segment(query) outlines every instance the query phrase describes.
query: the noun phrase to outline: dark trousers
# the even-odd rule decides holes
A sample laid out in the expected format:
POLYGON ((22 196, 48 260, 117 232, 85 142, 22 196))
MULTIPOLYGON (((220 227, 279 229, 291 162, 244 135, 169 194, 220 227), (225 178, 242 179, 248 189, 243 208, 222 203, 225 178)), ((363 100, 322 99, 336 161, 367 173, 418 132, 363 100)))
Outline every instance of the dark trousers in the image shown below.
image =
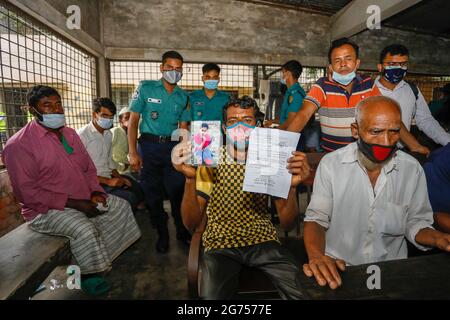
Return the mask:
POLYGON ((202 298, 215 300, 232 299, 237 292, 239 284, 239 277, 242 266, 244 265, 257 268, 267 274, 276 288, 282 299, 306 299, 300 288, 299 270, 296 262, 290 252, 275 241, 271 241, 246 247, 226 249, 214 249, 204 253, 202 261, 202 298))
POLYGON ((181 216, 181 203, 183 195, 185 179, 183 175, 175 170, 172 164, 171 157, 171 151, 178 142, 157 143, 140 139, 138 145, 138 149, 143 161, 143 166, 140 177, 141 185, 145 195, 147 205, 150 212, 153 225, 156 226, 166 223, 168 217, 163 207, 164 195, 164 190, 166 191, 170 201, 172 214, 177 229, 183 226, 181 216))
POLYGON ((137 205, 141 202, 145 200, 143 192, 139 183, 136 179, 131 176, 125 175, 121 176, 127 179, 131 182, 131 187, 126 188, 122 187, 112 187, 102 184, 101 185, 104 189, 106 193, 114 195, 124 199, 128 201, 132 207, 133 211, 137 209, 137 205))

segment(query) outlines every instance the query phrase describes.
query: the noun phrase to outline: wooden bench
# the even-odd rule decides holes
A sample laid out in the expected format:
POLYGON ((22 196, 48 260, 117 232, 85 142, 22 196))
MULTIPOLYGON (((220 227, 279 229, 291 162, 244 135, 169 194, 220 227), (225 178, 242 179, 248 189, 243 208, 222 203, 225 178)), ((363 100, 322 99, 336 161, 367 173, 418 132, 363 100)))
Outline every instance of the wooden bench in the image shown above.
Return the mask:
MULTIPOLYGON (((70 252, 69 243, 67 238, 46 235, 38 233, 30 229, 27 223, 23 223, 12 230, 0 237, 0 299, 28 299, 56 266, 63 263, 66 264, 70 261, 70 252)), ((14 202, 12 207, 8 202, 8 208, 16 208, 14 214, 20 215, 20 206, 12 195, 12 189, 9 183, 9 179, 5 171, 1 171, 2 184, 3 192, 6 193, 10 200, 14 202)), ((7 208, 0 208, 1 211, 7 208)))
POLYGON ((25 223, 0 238, 0 299, 28 299, 52 271, 57 266, 61 264, 69 264, 71 256, 68 239, 66 238, 41 234, 34 231, 25 223))

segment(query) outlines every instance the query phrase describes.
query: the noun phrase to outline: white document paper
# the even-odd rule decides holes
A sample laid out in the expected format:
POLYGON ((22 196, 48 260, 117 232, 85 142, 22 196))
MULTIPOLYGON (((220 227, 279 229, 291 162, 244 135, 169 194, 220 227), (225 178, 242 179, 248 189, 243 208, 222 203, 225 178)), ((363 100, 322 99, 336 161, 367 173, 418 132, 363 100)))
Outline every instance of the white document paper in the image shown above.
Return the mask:
POLYGON ((287 199, 291 183, 292 175, 288 172, 287 165, 287 160, 292 156, 292 152, 296 150, 296 147, 300 138, 300 134, 276 129, 260 128, 255 128, 252 132, 250 138, 247 156, 243 190, 245 191, 266 194, 282 198, 287 199))

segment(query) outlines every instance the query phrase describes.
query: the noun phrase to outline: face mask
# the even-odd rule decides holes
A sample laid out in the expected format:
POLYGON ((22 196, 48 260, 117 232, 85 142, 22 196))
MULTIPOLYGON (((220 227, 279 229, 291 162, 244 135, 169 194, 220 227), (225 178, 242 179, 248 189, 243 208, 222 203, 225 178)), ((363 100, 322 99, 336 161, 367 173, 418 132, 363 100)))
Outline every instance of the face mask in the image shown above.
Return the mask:
POLYGON ((204 84, 205 88, 209 90, 214 90, 218 88, 218 86, 219 80, 206 80, 204 84))
POLYGON ((113 125, 113 119, 103 118, 99 116, 96 119, 97 124, 102 128, 106 130, 110 129, 113 125))
POLYGON ((167 82, 171 84, 175 84, 179 82, 181 79, 183 75, 182 72, 175 70, 171 70, 169 71, 163 71, 163 77, 167 82))
POLYGON ((284 85, 286 85, 286 79, 282 78, 281 77, 280 83, 284 85))
POLYGON ((345 86, 349 84, 356 76, 356 75, 355 71, 350 72, 349 74, 343 75, 334 71, 333 71, 332 75, 332 79, 337 82, 345 86))
POLYGON ((35 108, 33 108, 36 112, 39 115, 38 120, 42 125, 48 128, 55 129, 62 128, 65 124, 65 115, 63 114, 42 114, 38 112, 35 108))
POLYGON ((234 144, 234 146, 238 147, 244 145, 248 148, 250 134, 255 127, 242 122, 238 122, 230 126, 226 127, 226 135, 228 140, 234 144))
POLYGON ((394 84, 396 84, 400 82, 405 76, 407 71, 407 67, 393 66, 388 66, 384 68, 383 75, 386 80, 394 84))
POLYGON ((0 121, 3 121, 5 118, 5 116, 0 116, 0 121))
POLYGON ((391 158, 397 149, 396 145, 390 146, 386 146, 375 144, 370 144, 366 142, 360 138, 357 143, 359 149, 367 158, 373 162, 377 163, 381 163, 386 161, 391 158))

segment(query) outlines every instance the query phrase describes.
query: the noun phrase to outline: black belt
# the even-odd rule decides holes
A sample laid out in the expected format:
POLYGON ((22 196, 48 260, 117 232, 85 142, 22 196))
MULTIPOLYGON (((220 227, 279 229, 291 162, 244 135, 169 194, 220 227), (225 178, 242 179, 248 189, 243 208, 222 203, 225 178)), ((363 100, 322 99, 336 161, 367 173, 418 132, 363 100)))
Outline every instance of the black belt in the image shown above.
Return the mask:
MULTIPOLYGON (((148 141, 150 142, 163 144, 164 143, 168 143, 172 142, 171 140, 171 136, 160 136, 147 133, 142 133, 139 139, 143 141, 148 141)), ((174 142, 176 142, 175 140, 174 142)))

